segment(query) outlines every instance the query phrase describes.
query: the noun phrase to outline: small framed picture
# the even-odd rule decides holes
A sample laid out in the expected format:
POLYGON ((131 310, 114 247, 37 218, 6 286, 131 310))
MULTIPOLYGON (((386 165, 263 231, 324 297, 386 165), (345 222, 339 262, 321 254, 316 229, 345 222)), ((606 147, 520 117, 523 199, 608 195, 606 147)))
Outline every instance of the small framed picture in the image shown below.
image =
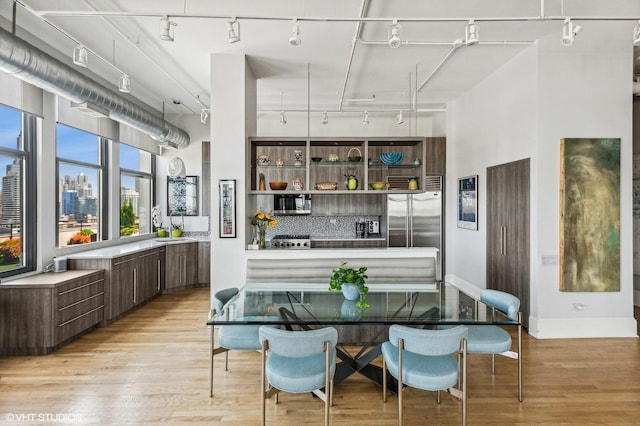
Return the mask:
POLYGON ((220 227, 219 232, 220 238, 236 238, 236 207, 235 180, 219 180, 220 214, 220 227))
POLYGON ((474 230, 478 230, 478 204, 477 193, 478 175, 474 175, 472 176, 464 177, 458 179, 458 216, 457 223, 459 228, 474 230))

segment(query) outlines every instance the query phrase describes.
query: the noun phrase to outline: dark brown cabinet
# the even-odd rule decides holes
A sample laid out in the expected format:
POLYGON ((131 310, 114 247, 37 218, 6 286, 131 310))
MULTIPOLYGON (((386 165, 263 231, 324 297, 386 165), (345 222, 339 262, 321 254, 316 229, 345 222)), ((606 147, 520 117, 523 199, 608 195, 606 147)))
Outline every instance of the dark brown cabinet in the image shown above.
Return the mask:
POLYGON ((157 247, 110 258, 68 258, 68 267, 73 270, 90 269, 105 269, 105 308, 104 325, 108 324, 116 320, 129 311, 146 302, 158 294, 163 290, 164 274, 164 247, 157 247))
POLYGON ((67 271, 69 272, 41 274, 4 283, 0 288, 0 355, 40 355, 49 353, 61 345, 102 322, 105 310, 105 283, 103 271, 67 271))
POLYGON ((427 176, 446 176, 446 138, 442 137, 432 137, 430 138, 426 138, 425 143, 425 172, 427 176))
POLYGON ((198 241, 189 241, 191 242, 171 243, 166 246, 166 266, 165 291, 171 291, 181 289, 198 284, 198 241))
POLYGON ((202 241, 198 243, 198 283, 204 285, 208 285, 210 282, 210 270, 211 272, 210 263, 210 251, 211 243, 202 241))
POLYGON ((517 296, 520 300, 524 326, 528 327, 530 296, 529 298, 530 272, 530 171, 529 159, 517 161, 487 168, 487 217, 486 276, 487 288, 504 291, 517 296))

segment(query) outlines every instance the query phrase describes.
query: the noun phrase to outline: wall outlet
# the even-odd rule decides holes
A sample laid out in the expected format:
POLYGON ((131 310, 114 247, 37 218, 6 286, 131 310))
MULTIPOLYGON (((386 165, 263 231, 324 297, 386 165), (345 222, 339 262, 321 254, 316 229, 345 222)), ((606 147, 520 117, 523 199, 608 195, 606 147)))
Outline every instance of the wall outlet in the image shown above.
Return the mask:
POLYGON ((332 218, 331 220, 330 218, 330 223, 332 224, 336 224, 337 222, 337 220, 332 218))
POLYGON ((582 311, 587 310, 587 305, 584 304, 579 302, 574 302, 573 305, 573 309, 575 310, 582 311))
POLYGON ((542 255, 541 259, 541 263, 544 265, 558 265, 559 263, 559 256, 557 255, 542 255))

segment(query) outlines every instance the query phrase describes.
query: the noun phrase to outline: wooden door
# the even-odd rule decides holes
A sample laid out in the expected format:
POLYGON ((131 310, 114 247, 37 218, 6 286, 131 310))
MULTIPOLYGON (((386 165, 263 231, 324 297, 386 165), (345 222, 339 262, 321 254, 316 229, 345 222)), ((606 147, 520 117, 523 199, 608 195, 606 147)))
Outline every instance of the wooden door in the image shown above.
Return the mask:
POLYGON ((530 165, 529 158, 487 168, 487 245, 486 250, 487 288, 508 292, 520 298, 523 324, 527 329, 530 310, 530 165))

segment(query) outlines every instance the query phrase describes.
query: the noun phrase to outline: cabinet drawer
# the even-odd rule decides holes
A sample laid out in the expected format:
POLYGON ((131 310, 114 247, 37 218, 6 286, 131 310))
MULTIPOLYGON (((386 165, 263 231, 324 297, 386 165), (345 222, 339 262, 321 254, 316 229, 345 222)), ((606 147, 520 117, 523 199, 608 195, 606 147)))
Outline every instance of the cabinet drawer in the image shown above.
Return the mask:
POLYGON ((92 275, 72 283, 61 286, 57 288, 57 305, 59 309, 69 306, 86 299, 91 296, 104 293, 104 276, 101 272, 100 274, 92 275))
POLYGON ((101 292, 97 294, 88 296, 85 298, 74 303, 61 307, 59 305, 56 314, 56 322, 59 327, 88 313, 104 307, 104 293, 101 292))
POLYGON ((67 320, 67 321, 56 324, 57 343, 58 341, 60 343, 102 322, 104 315, 104 305, 100 304, 99 306, 81 314, 79 314, 67 320))

